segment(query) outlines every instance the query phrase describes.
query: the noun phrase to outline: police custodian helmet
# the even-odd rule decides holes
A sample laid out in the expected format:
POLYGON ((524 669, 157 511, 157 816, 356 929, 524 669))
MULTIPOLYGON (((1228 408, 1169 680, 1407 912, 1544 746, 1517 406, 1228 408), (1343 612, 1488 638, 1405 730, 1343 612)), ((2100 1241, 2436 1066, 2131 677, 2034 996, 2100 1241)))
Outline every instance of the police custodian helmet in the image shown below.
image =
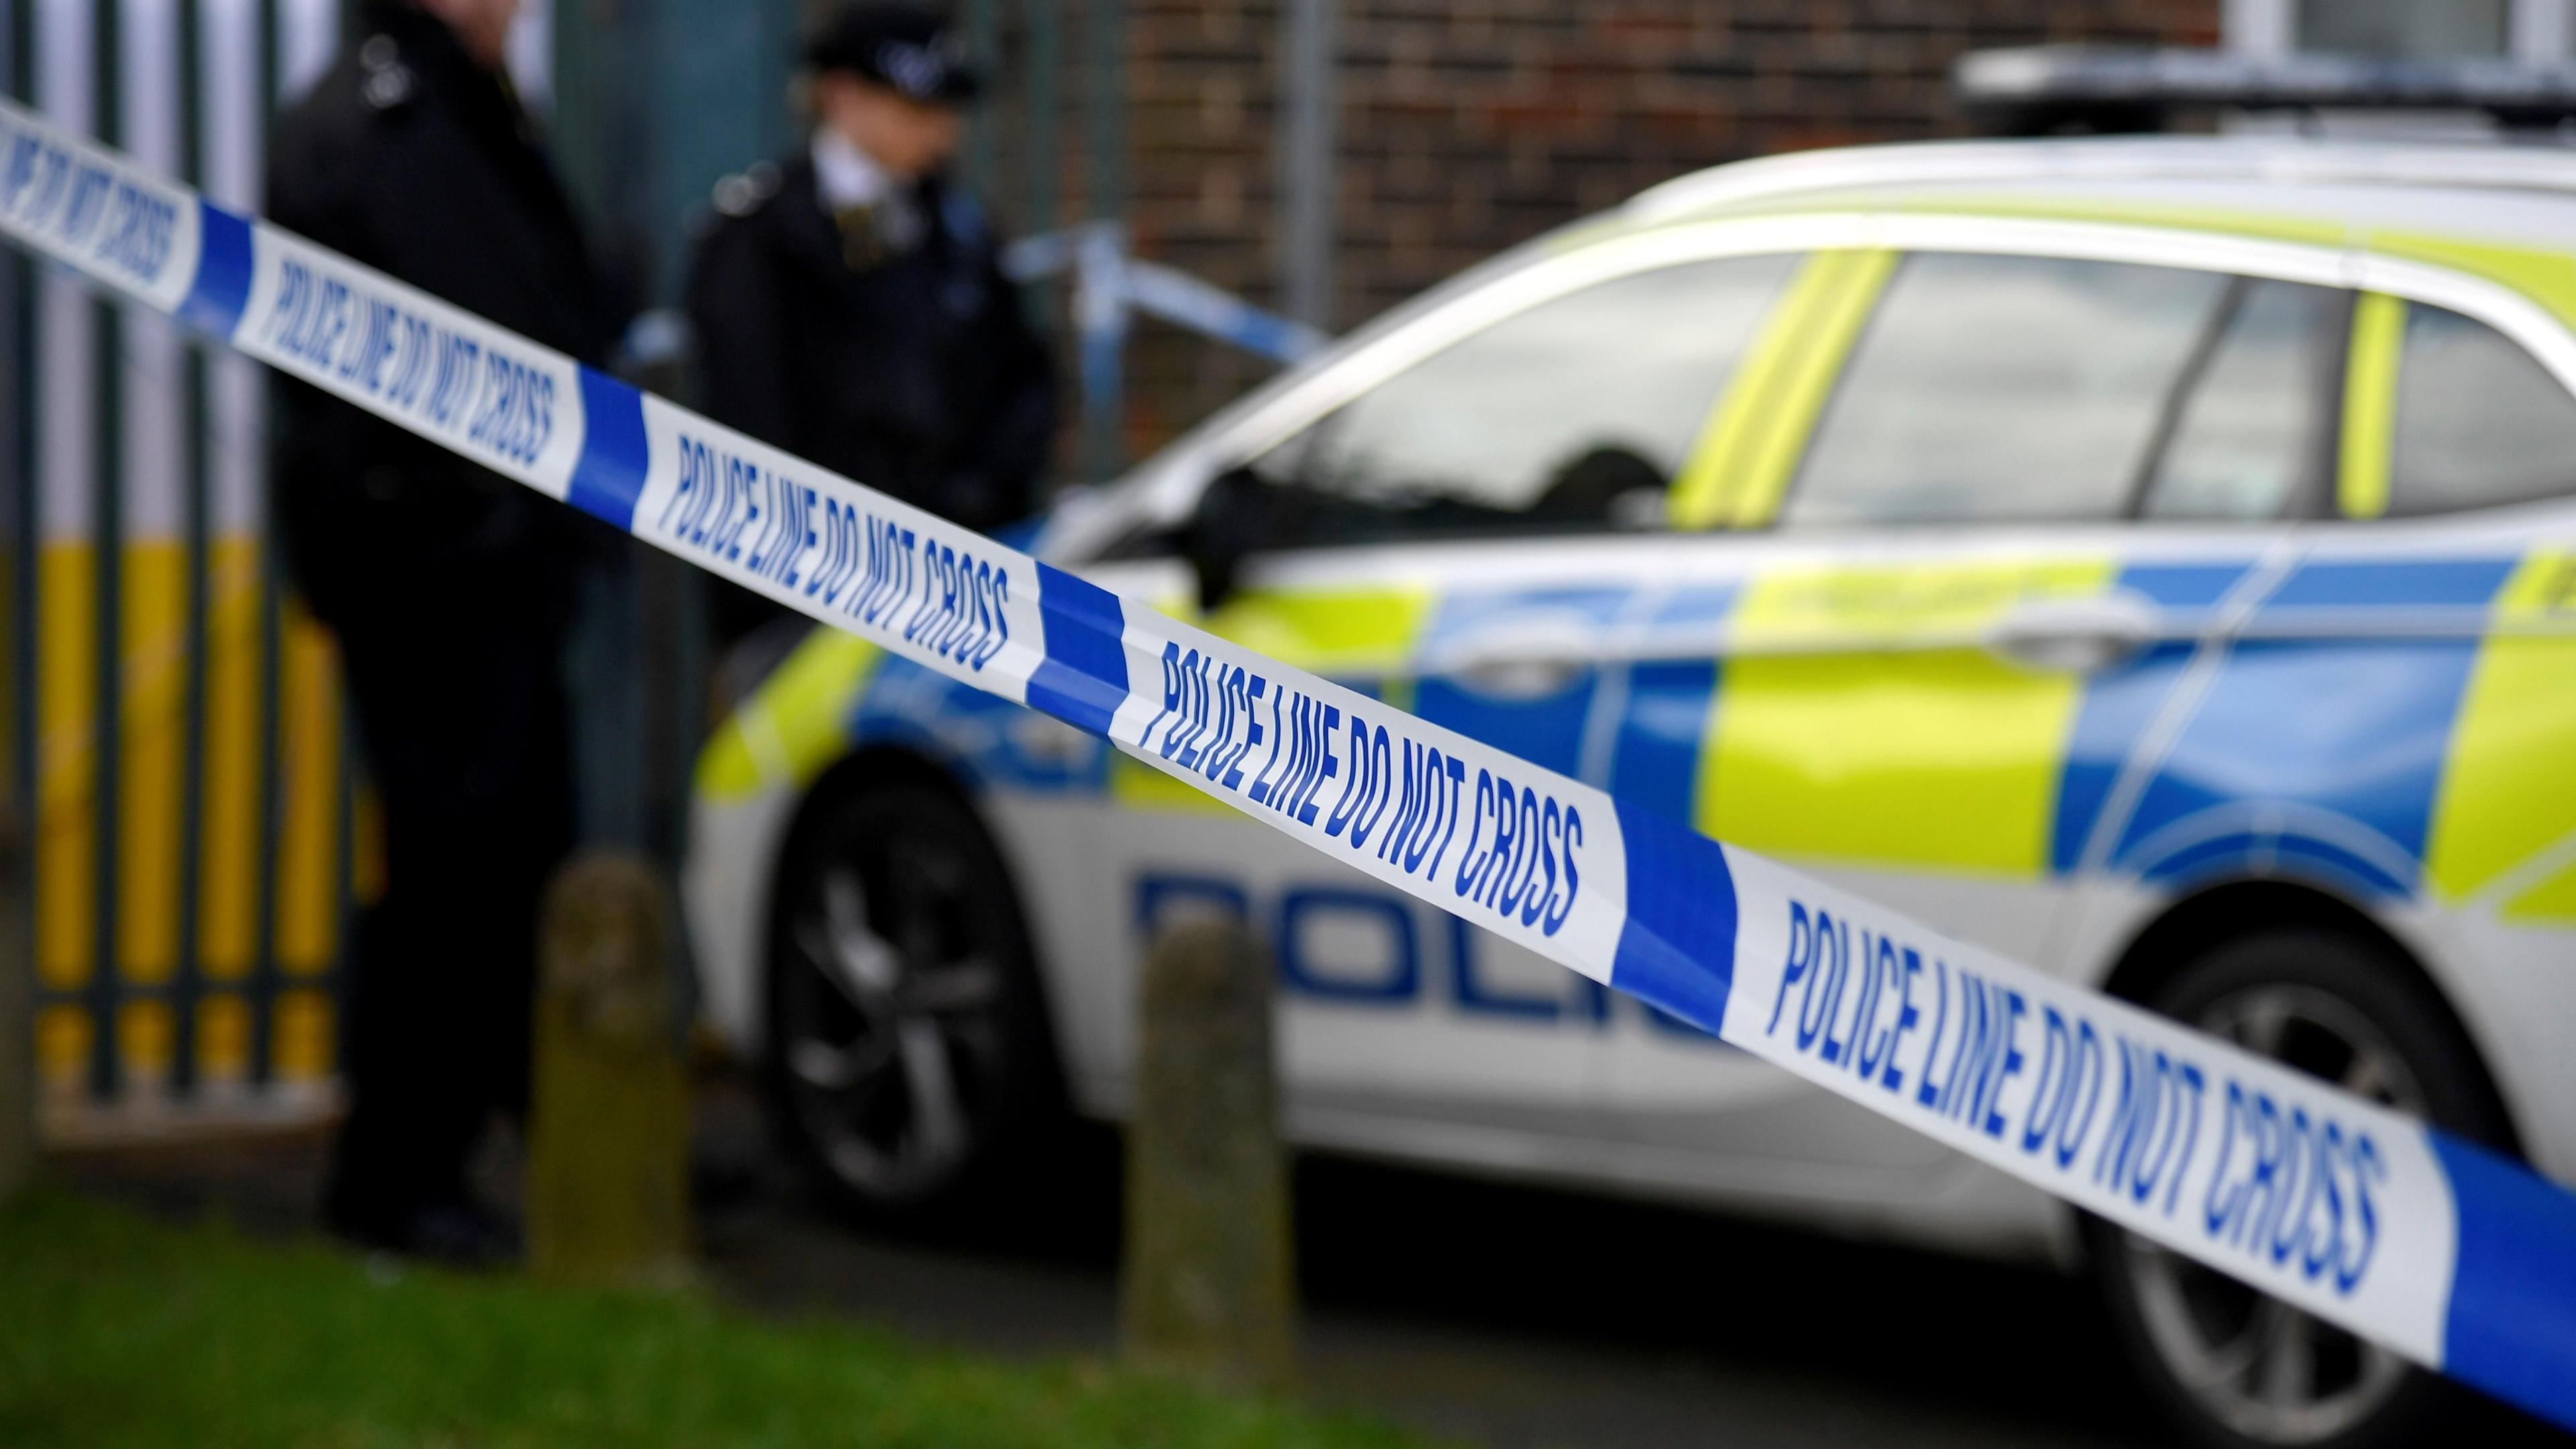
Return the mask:
POLYGON ((805 61, 815 71, 846 70, 916 101, 957 103, 973 99, 982 90, 982 78, 969 63, 963 38, 936 13, 908 4, 864 0, 844 8, 813 32, 806 49, 805 61))

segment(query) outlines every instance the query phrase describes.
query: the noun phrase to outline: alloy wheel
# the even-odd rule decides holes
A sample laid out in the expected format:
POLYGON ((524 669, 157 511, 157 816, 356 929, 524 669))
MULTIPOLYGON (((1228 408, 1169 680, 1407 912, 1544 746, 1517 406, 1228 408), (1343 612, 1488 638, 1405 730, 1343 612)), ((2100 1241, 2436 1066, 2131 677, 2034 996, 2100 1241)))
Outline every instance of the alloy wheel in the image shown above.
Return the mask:
POLYGON ((894 1205, 935 1195, 963 1170, 991 1130, 1002 1099, 1012 1000, 1000 932, 1008 928, 974 865, 940 840, 909 834, 840 854, 809 875, 785 922, 778 1046, 788 1104, 825 1168, 867 1201, 894 1205))
MULTIPOLYGON (((2404 1384, 2411 1369, 2397 1355, 2135 1235, 2123 1233, 2120 1251, 2148 1337, 2176 1382, 2213 1420, 2258 1443, 2293 1445, 2329 1440, 2372 1418, 2404 1384)), ((2212 1001, 2193 1021, 2201 1029, 2404 1113, 2425 1115, 2425 1093, 2403 1057, 2374 1023, 2332 994, 2306 986, 2275 984, 2242 989, 2212 1001)))

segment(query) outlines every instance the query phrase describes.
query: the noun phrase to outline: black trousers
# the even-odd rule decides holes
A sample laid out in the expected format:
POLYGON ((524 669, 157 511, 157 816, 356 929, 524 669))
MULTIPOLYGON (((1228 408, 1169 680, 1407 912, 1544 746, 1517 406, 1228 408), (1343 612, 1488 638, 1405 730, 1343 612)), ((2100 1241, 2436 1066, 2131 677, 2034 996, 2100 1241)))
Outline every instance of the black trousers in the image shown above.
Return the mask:
POLYGON ((337 1144, 325 1209, 335 1226, 350 1230, 397 1226, 412 1209, 463 1193, 466 1161, 494 1114, 525 1112, 538 909, 547 879, 572 848, 576 828, 563 659, 572 611, 573 563, 552 557, 431 572, 400 568, 343 593, 325 618, 339 637, 361 740, 385 808, 387 891, 358 921, 343 1054, 352 1103, 337 1144))

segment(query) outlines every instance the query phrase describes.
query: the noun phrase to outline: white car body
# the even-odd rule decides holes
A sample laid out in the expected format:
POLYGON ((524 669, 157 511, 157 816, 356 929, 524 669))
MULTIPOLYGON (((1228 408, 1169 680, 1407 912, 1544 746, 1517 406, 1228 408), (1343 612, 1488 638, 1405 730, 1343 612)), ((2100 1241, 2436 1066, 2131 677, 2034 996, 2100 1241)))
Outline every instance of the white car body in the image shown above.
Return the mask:
MULTIPOLYGON (((1247 642, 1441 716, 1617 793, 1663 787, 1687 817, 1962 937, 2091 986, 2107 986, 2153 930, 2250 886, 2365 918, 2416 961, 2472 1039, 2533 1162, 2562 1181, 2576 1176, 2576 888, 2576 686, 2497 685, 2506 653, 2576 663, 2576 603, 2543 576, 2576 553, 2576 473, 2567 498, 2418 518, 1607 532, 1564 538, 1365 542, 1257 557, 1246 593, 1290 603, 1247 642), (1922 853, 1867 826, 1881 787, 1914 803, 1990 798, 1996 821, 1922 853), (1737 757, 1776 761, 1772 811, 1709 804, 1705 772, 1737 757), (1836 734, 1873 697, 1868 660, 1888 661, 1908 708, 1836 734), (2561 765, 2516 790, 2481 776, 2555 750, 2561 765), (1338 600, 1356 622, 1302 629, 1296 600, 1338 600), (1410 624, 1369 632, 1372 599, 1411 609, 1410 624), (1647 717, 1698 708, 1697 740, 1647 717), (1767 622, 1743 606, 1754 597, 1812 617, 1767 622)), ((792 698, 763 693, 731 721, 700 792, 685 888, 708 1019, 738 1051, 760 1053, 773 885, 788 832, 818 779, 900 754, 958 781, 1002 852, 1029 920, 1067 1086, 1080 1112, 1115 1119, 1128 1100, 1136 971, 1159 905, 1196 893, 1239 905, 1275 942, 1287 1135, 1296 1144, 1727 1207, 2002 1255, 2065 1257, 2074 1239, 2061 1204, 1309 852, 1276 831, 1165 789, 1095 738, 846 647, 792 698)), ((1177 611, 1194 597, 1188 566, 1127 545, 1188 518, 1206 482, 1497 320, 1604 281, 1708 259, 1867 250, 2134 263, 2386 296, 2483 322, 2576 392, 2576 306, 2465 256, 2478 245, 2576 264, 2576 161, 2552 154, 2177 141, 1894 147, 1745 164, 1677 182, 1439 288, 1231 408, 1106 493, 1059 509, 1035 551, 1130 599, 1177 611), (2458 249, 2388 243, 2432 209, 2458 249)))

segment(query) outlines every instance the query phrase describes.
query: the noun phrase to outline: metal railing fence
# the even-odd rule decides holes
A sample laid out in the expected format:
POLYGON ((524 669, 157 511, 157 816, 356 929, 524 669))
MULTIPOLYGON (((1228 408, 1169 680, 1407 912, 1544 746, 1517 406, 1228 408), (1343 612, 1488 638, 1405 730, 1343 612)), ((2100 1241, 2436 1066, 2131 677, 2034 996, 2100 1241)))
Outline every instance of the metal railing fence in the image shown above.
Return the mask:
MULTIPOLYGON (((192 342, 162 317, 111 303, 74 277, 13 253, 0 260, 0 523, 0 636, 9 684, 0 694, 0 794, 29 823, 39 1089, 56 1133, 192 1113, 299 1115, 332 1103, 341 974, 355 909, 381 886, 380 824, 357 757, 332 641, 293 598, 267 527, 266 378, 254 362, 192 342)), ((1315 344, 1316 334, 1127 250, 1123 0, 958 0, 957 13, 995 83, 967 141, 969 178, 1033 236, 1012 254, 1058 333, 1080 407, 1065 474, 1096 482, 1124 467, 1125 352, 1134 317, 1151 317, 1219 345, 1284 362, 1315 344)), ((350 8, 346 0, 0 0, 0 89, 242 210, 256 211, 268 117, 330 64, 350 8)), ((693 575, 657 555, 627 560, 590 581, 574 658, 585 834, 675 856, 709 673, 693 575)), ((709 147, 705 118, 659 117, 639 131, 631 101, 684 59, 664 52, 733 0, 658 0, 606 10, 554 0, 522 91, 550 101, 567 172, 610 227, 669 265, 711 180, 677 173, 756 160, 709 147)), ((748 148, 794 132, 784 113, 783 62, 690 77, 726 135, 748 148)), ((794 32, 802 0, 759 0, 764 47, 794 32)))
MULTIPOLYGON (((351 906, 375 881, 372 809, 352 763, 332 644, 283 589, 263 520, 262 378, 255 364, 199 350, 162 318, 110 305, 69 276, 13 256, 0 271, 0 374, 14 574, 7 582, 9 788, 31 819, 38 1076, 49 1109, 109 1103, 140 1110, 185 1101, 292 1110, 326 1097, 333 1061, 337 974, 351 906)), ((0 61, 9 92, 236 205, 256 205, 262 128, 271 100, 328 62, 338 25, 334 0, 8 0, 0 61)))

